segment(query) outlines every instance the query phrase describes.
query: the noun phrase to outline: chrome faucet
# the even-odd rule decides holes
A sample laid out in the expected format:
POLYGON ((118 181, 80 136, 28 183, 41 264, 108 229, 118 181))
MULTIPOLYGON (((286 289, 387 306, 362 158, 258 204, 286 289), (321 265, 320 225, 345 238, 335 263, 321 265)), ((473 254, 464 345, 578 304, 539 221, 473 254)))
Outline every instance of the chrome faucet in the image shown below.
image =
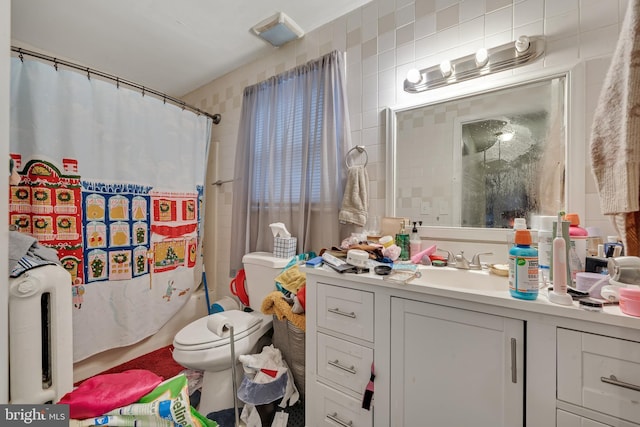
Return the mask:
POLYGON ((477 253, 473 256, 471 264, 469 266, 470 269, 476 269, 480 270, 482 269, 482 265, 480 261, 480 255, 493 255, 493 253, 491 252, 485 252, 483 253, 477 253))
POLYGON ((461 250, 459 254, 455 256, 455 262, 454 267, 460 269, 466 269, 466 270, 470 269, 470 263, 464 256, 464 251, 461 250))
POLYGON ((482 265, 480 261, 480 255, 494 255, 490 252, 476 253, 473 257, 471 261, 467 260, 464 255, 464 251, 461 250, 460 253, 454 256, 450 251, 446 250, 438 249, 448 254, 447 265, 458 269, 473 270, 482 270, 482 265))

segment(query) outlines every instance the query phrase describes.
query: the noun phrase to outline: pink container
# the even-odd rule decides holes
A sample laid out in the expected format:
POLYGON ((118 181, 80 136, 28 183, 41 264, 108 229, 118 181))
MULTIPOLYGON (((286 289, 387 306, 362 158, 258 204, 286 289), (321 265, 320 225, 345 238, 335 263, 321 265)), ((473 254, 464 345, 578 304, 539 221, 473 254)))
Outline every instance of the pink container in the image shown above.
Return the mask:
POLYGON ((629 315, 634 316, 640 317, 640 288, 620 288, 619 293, 619 302, 620 308, 622 312, 629 315))

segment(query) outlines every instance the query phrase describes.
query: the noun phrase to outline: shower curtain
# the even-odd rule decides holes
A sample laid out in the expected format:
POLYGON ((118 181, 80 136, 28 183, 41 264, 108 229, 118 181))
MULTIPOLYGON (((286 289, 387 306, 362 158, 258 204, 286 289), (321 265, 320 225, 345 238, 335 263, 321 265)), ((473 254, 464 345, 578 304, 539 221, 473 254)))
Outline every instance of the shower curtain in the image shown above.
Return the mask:
POLYGON ((200 282, 202 267, 200 255, 206 168, 212 120, 143 94, 75 71, 59 69, 52 64, 11 58, 10 150, 21 178, 20 184, 10 189, 9 218, 19 231, 33 235, 42 244, 56 249, 62 265, 70 274, 69 292, 73 295, 74 362, 108 349, 133 344, 158 331, 183 305, 200 282))

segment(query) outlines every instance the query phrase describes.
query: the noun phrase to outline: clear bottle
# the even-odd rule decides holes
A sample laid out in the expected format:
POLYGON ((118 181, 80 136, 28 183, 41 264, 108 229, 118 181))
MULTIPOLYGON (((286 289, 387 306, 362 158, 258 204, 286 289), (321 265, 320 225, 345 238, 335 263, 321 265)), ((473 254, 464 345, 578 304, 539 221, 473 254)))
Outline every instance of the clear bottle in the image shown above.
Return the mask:
POLYGON ((405 225, 405 221, 402 219, 400 232, 395 236, 395 243, 401 250, 398 260, 402 261, 406 261, 410 259, 409 253, 410 249, 410 236, 406 232, 405 225))
POLYGON ((570 256, 568 261, 570 267, 572 283, 576 281, 576 273, 585 271, 586 258, 587 254, 587 241, 588 231, 580 226, 580 219, 578 213, 569 213, 565 215, 565 220, 570 222, 569 229, 570 244, 569 251, 570 256))
POLYGON ((514 245, 509 252, 509 290, 512 297, 528 300, 533 300, 537 299, 539 286, 538 279, 538 250, 531 247, 532 240, 530 231, 526 230, 515 230, 514 245))
POLYGON ((422 243, 418 233, 417 226, 416 228, 417 222, 413 222, 413 228, 411 233, 410 242, 410 257, 412 257, 417 254, 420 253, 422 248, 421 243, 422 243))
POLYGON ((538 233, 538 244, 539 282, 542 284, 550 282, 550 271, 552 256, 552 245, 554 237, 553 234, 553 223, 556 218, 555 216, 540 216, 540 223, 538 233))

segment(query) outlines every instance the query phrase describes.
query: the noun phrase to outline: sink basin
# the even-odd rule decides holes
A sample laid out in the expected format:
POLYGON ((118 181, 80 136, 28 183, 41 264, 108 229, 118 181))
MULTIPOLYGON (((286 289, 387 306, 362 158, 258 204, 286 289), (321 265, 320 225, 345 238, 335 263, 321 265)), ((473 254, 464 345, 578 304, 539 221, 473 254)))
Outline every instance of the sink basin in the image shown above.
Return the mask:
POLYGON ((422 277, 413 279, 410 283, 414 285, 433 286, 444 288, 483 291, 508 291, 509 287, 508 282, 508 278, 491 274, 486 270, 468 270, 456 269, 452 267, 442 267, 424 266, 419 269, 422 277))

